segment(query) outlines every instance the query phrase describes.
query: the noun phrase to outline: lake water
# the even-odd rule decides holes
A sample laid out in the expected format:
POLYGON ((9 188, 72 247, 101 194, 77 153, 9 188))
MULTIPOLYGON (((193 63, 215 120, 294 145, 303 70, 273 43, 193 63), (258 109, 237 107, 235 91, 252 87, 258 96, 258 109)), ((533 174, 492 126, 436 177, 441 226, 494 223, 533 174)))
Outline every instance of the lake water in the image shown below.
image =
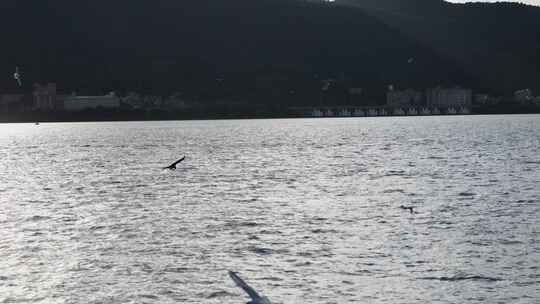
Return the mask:
POLYGON ((246 297, 227 276, 227 269, 238 271, 245 280, 277 303, 540 303, 540 115, 520 116, 468 116, 263 120, 12 124, 0 124, 0 303, 246 303, 246 297), (175 172, 160 169, 184 155, 186 159, 175 172), (416 213, 400 209, 399 205, 414 206, 416 213))

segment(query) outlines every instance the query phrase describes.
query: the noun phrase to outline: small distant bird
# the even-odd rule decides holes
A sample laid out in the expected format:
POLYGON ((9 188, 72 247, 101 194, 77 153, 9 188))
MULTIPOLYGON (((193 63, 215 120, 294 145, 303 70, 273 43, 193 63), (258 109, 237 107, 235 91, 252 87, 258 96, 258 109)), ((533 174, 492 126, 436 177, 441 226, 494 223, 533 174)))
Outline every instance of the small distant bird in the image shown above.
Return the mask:
POLYGON ((22 86, 22 82, 21 75, 19 69, 19 67, 17 66, 14 74, 13 75, 14 78, 17 82, 20 88, 22 86))
POLYGON ((259 295, 257 292, 238 276, 235 272, 229 271, 229 275, 236 285, 242 289, 248 294, 251 299, 250 301, 245 304, 272 304, 268 298, 264 296, 259 295))
POLYGON ((185 159, 185 156, 183 156, 183 157, 175 162, 168 166, 163 168, 163 169, 176 170, 176 165, 181 162, 185 159))
POLYGON ((415 207, 405 206, 401 205, 400 208, 403 209, 408 210, 411 212, 409 213, 414 213, 413 208, 415 207))

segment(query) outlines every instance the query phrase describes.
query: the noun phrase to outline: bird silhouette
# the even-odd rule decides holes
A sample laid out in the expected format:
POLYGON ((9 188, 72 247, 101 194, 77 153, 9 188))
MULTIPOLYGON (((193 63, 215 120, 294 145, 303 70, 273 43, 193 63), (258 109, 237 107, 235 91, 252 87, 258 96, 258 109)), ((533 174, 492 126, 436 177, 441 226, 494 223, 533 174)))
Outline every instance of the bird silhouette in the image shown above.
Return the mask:
POLYGON ((268 298, 260 295, 251 287, 234 272, 232 271, 228 271, 229 275, 236 285, 242 289, 248 294, 251 299, 250 301, 245 304, 272 304, 268 298))
POLYGON ((183 156, 183 157, 175 162, 168 166, 163 168, 163 169, 176 170, 176 165, 181 162, 185 159, 185 156, 183 156))
POLYGON ((403 209, 408 210, 411 212, 409 213, 414 213, 413 208, 415 207, 410 207, 401 205, 400 208, 403 209))

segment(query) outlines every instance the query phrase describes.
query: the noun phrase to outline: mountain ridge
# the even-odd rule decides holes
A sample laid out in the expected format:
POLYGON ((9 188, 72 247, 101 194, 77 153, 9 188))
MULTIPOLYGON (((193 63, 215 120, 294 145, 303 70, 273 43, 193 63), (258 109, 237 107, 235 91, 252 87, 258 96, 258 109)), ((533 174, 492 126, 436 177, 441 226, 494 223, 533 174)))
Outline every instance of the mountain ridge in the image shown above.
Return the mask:
POLYGON ((530 87, 540 91, 540 19, 540 7, 517 3, 506 2, 488 3, 451 3, 443 1, 430 1, 431 5, 417 7, 416 3, 428 3, 430 0, 336 0, 341 5, 359 7, 389 26, 399 30, 407 36, 434 50, 443 56, 450 58, 465 68, 467 72, 480 82, 481 86, 500 94, 509 93, 520 88, 530 87))
POLYGON ((33 82, 56 82, 61 91, 95 94, 116 90, 121 92, 134 91, 157 94, 170 94, 177 91, 189 97, 201 99, 238 99, 271 102, 278 100, 292 105, 313 102, 320 93, 321 79, 336 78, 347 87, 363 87, 368 99, 382 98, 387 85, 422 88, 437 85, 459 85, 497 90, 491 83, 483 84, 483 76, 468 66, 469 62, 440 51, 418 36, 402 30, 372 10, 336 3, 309 3, 305 1, 281 0, 159 0, 151 2, 139 0, 110 2, 102 0, 81 3, 65 0, 54 0, 45 2, 5 0, 0 6, 0 30, 8 43, 0 51, 0 69, 4 71, 0 77, 0 92, 18 91, 11 74, 15 65, 21 66, 27 91, 33 82), (414 64, 409 64, 409 59, 414 57, 414 64))

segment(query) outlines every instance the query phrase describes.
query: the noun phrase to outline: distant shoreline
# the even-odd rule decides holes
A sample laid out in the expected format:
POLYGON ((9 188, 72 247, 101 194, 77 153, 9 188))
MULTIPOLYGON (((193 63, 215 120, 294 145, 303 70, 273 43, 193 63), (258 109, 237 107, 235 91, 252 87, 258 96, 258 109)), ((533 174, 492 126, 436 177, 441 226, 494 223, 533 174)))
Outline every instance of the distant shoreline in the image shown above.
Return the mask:
MULTIPOLYGON (((303 115, 282 109, 238 112, 218 112, 196 111, 187 112, 183 111, 174 111, 154 110, 150 111, 140 110, 109 110, 100 109, 96 110, 88 110, 77 112, 69 112, 65 111, 55 112, 38 112, 0 113, 0 123, 24 123, 47 122, 93 122, 116 121, 156 121, 179 120, 207 120, 230 119, 249 119, 312 118, 309 116, 303 115)), ((469 115, 493 115, 516 114, 540 114, 540 107, 506 107, 474 108, 469 115)), ((453 115, 432 115, 398 116, 389 115, 383 117, 407 117, 430 116, 459 116, 460 114, 453 115)))

